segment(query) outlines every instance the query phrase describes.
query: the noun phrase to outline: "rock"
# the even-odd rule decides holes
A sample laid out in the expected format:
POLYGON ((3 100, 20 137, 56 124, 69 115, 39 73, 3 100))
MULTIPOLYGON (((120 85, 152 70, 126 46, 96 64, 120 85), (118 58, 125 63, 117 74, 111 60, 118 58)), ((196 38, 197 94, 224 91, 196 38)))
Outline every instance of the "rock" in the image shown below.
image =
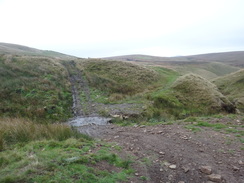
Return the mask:
POLYGON ((158 131, 157 134, 159 134, 163 133, 163 131, 158 131))
POLYGON ((240 160, 237 162, 241 165, 243 165, 244 164, 242 160, 240 160))
POLYGON ((114 139, 119 138, 119 136, 115 136, 114 139))
POLYGON ((135 176, 138 176, 140 174, 136 173, 135 172, 135 176))
POLYGON ((164 171, 162 170, 164 169, 160 168, 160 172, 164 171))
POLYGON ((188 137, 186 136, 182 136, 179 138, 186 140, 188 140, 188 137))
POLYGON ((123 119, 128 119, 130 117, 128 116, 123 116, 123 119))
POLYGON ((119 118, 121 116, 117 114, 113 115, 110 116, 114 118, 119 118))
POLYGON ((205 182, 208 183, 213 183, 215 182, 209 181, 205 182))
POLYGON ((187 173, 190 169, 187 167, 182 167, 185 173, 187 173))
POLYGON ((238 171, 240 169, 238 167, 234 166, 233 167, 234 171, 238 171))
POLYGON ((200 148, 202 149, 199 149, 199 152, 204 152, 204 149, 200 148))
POLYGON ((208 176, 208 179, 214 182, 221 182, 221 177, 222 179, 221 175, 217 174, 212 174, 208 176))
POLYGON ((212 172, 212 168, 209 166, 201 166, 200 169, 201 172, 205 174, 210 175, 212 172))
POLYGON ((168 177, 169 180, 171 181, 173 179, 173 175, 170 174, 168 177))
POLYGON ((168 166, 170 167, 168 168, 172 169, 176 169, 176 165, 173 164, 168 166))
POLYGON ((163 164, 168 167, 169 165, 170 167, 170 163, 166 162, 163 163, 163 164))
POLYGON ((159 154, 161 155, 165 155, 165 152, 160 151, 159 154))
POLYGON ((184 181, 180 181, 177 183, 186 183, 184 181))
POLYGON ((144 128, 145 126, 146 125, 141 125, 140 128, 144 128))
POLYGON ((70 162, 68 163, 74 162, 80 159, 79 157, 71 157, 73 158, 68 158, 64 160, 68 162, 70 162))

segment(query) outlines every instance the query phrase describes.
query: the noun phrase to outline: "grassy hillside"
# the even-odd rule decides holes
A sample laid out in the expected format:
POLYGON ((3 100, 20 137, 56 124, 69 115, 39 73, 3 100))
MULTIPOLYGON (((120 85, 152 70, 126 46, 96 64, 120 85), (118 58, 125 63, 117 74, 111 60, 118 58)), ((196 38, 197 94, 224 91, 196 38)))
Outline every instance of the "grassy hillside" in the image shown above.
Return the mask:
POLYGON ((230 52, 214 53, 203 54, 186 56, 168 57, 151 56, 147 55, 128 55, 120 56, 108 57, 105 59, 113 60, 128 61, 147 62, 155 62, 159 63, 166 62, 181 62, 185 63, 190 62, 217 62, 226 63, 226 64, 235 66, 240 67, 244 67, 244 51, 238 51, 234 52, 230 52))
POLYGON ((201 76, 207 79, 211 79, 216 78, 220 76, 224 76, 225 75, 236 71, 240 69, 238 67, 234 67, 226 64, 217 62, 212 62, 214 63, 194 63, 178 64, 173 64, 170 66, 180 73, 184 75, 184 74, 193 73, 201 76))
POLYGON ((153 93, 149 96, 154 102, 147 112, 151 113, 152 116, 159 116, 167 118, 184 118, 191 115, 195 116, 204 115, 215 114, 223 112, 226 113, 235 113, 235 108, 233 104, 224 96, 218 91, 216 86, 200 76, 191 74, 187 74, 178 78, 168 89, 162 89, 153 93))
POLYGON ((218 78, 213 81, 218 87, 220 91, 224 94, 234 103, 235 103, 239 110, 241 110, 243 113, 244 111, 244 71, 242 68, 242 70, 235 72, 225 76, 221 77, 218 78))
POLYGON ((205 61, 218 62, 227 63, 227 64, 239 67, 244 67, 244 51, 234 51, 232 52, 227 52, 217 53, 199 54, 201 55, 184 56, 183 58, 189 61, 205 61))
POLYGON ((33 48, 32 48, 25 46, 15 44, 3 43, 0 42, 0 54, 4 54, 19 55, 39 56, 52 57, 60 58, 65 59, 73 59, 76 57, 72 56, 63 54, 58 52, 46 50, 41 50, 33 48))
POLYGON ((229 52, 225 53, 208 54, 200 55, 187 56, 171 57, 159 57, 143 55, 127 55, 123 56, 111 57, 106 58, 106 59, 122 61, 128 61, 134 63, 152 66, 160 66, 170 68, 178 72, 183 75, 185 74, 192 73, 199 75, 207 79, 212 79, 234 72, 238 70, 244 66, 244 62, 242 58, 244 58, 244 52, 229 52))
POLYGON ((78 67, 83 70, 90 85, 91 86, 103 91, 107 92, 111 95, 132 95, 154 87, 156 82, 160 79, 160 75, 152 69, 144 67, 129 63, 115 61, 99 60, 94 60, 90 59, 85 61, 76 62, 78 67))
POLYGON ((71 112, 72 98, 70 90, 70 85, 68 79, 68 75, 66 70, 60 62, 59 60, 44 57, 28 56, 22 56, 0 55, 0 81, 1 79, 0 88, 0 116, 12 116, 19 117, 19 116, 41 121, 56 121, 58 120, 63 121, 71 116, 71 112))

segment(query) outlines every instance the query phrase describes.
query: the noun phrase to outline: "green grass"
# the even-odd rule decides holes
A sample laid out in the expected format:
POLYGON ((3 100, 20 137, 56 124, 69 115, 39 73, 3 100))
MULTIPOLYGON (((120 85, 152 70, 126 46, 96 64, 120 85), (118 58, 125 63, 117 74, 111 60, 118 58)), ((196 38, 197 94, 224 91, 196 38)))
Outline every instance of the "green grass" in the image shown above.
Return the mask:
POLYGON ((116 61, 94 60, 93 59, 82 62, 76 62, 81 65, 80 68, 84 69, 85 75, 89 82, 90 86, 94 87, 102 91, 107 92, 111 95, 113 94, 130 95, 137 94, 135 93, 141 92, 147 88, 154 87, 153 84, 160 78, 158 73, 151 69, 136 65, 128 63, 120 62, 116 61))
POLYGON ((203 78, 192 74, 188 74, 180 77, 171 85, 168 88, 159 90, 150 94, 148 98, 152 100, 154 104, 149 107, 149 111, 146 112, 152 113, 155 116, 163 116, 167 118, 180 119, 185 118, 189 116, 196 116, 214 114, 218 114, 222 112, 226 113, 231 112, 235 112, 235 108, 226 97, 225 97, 216 89, 215 85, 203 78))
POLYGON ((218 78, 213 81, 218 87, 220 91, 228 97, 237 107, 241 112, 244 112, 244 92, 240 92, 244 90, 244 69, 241 70, 222 77, 218 78))
POLYGON ((107 92, 103 91, 100 90, 94 87, 91 87, 90 90, 91 97, 92 101, 99 103, 105 103, 103 104, 112 103, 110 102, 109 101, 109 94, 107 92))
POLYGON ((201 129, 193 125, 186 125, 185 128, 195 133, 198 132, 202 131, 201 130, 201 129))
POLYGON ((196 126, 207 127, 212 127, 216 129, 220 129, 227 128, 227 125, 219 123, 211 123, 203 121, 198 121, 196 125, 196 126))
POLYGON ((31 142, 22 146, 16 146, 14 150, 9 150, 2 152, 0 158, 0 182, 65 182, 83 182, 90 183, 97 182, 101 183, 125 181, 133 171, 129 167, 131 161, 123 160, 116 155, 110 152, 110 148, 104 147, 100 144, 90 141, 85 141, 82 139, 68 139, 64 141, 46 140, 31 142))
POLYGON ((72 129, 67 125, 61 124, 45 124, 35 123, 31 121, 26 119, 16 118, 1 118, 0 121, 0 151, 6 149, 10 146, 17 143, 26 143, 32 141, 45 139, 49 140, 52 139, 60 141, 70 138, 81 137, 83 137, 83 135, 72 129))
POLYGON ((40 124, 22 119, 14 119, 6 118, 0 120, 0 182, 52 182, 101 182, 99 183, 125 181, 133 171, 130 167, 131 161, 129 158, 124 160, 115 154, 119 148, 106 143, 98 142, 87 136, 79 133, 68 126, 60 124, 40 124))
POLYGON ((63 121, 71 116, 71 110, 72 98, 70 90, 70 86, 66 69, 62 65, 59 60, 41 57, 21 56, 14 56, 0 55, 0 81, 1 79, 0 88, 0 116, 21 117, 25 117, 33 120, 46 121, 50 122, 58 120, 63 121))
MULTIPOLYGON (((213 116, 203 117, 190 117, 185 119, 183 124, 185 124, 185 128, 186 128, 192 131, 200 131, 202 127, 208 128, 212 128, 213 130, 220 131, 224 133, 230 133, 235 134, 235 136, 239 138, 244 136, 244 132, 243 127, 242 125, 236 125, 231 122, 227 122, 223 123, 219 122, 213 122, 217 119, 221 119, 219 115, 211 115, 213 116)), ((235 121, 235 119, 234 115, 227 115, 226 117, 222 116, 222 118, 227 118, 227 116, 229 120, 235 121)), ((181 122, 180 124, 182 124, 181 122)))

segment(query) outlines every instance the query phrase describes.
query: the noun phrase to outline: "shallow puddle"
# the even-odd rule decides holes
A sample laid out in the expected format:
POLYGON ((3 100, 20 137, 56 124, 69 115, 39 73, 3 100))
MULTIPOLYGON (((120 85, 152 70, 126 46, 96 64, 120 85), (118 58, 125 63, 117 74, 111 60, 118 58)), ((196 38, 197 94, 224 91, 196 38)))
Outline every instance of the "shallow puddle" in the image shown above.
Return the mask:
POLYGON ((77 118, 73 119, 69 122, 68 123, 72 126, 78 127, 82 126, 91 125, 107 125, 111 119, 112 118, 98 117, 75 117, 77 118))

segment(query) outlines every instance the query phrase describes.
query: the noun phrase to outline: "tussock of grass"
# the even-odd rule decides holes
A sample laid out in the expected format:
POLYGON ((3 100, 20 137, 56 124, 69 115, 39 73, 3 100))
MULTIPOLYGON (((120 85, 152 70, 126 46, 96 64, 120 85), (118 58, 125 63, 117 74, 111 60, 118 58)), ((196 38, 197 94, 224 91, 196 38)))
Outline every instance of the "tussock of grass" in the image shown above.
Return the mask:
POLYGON ((95 60, 89 60, 83 63, 84 71, 88 80, 90 85, 98 88, 104 91, 109 91, 110 93, 114 93, 126 95, 131 95, 142 91, 147 88, 153 87, 153 84, 160 78, 158 73, 151 69, 136 65, 129 63, 115 61, 95 60))
POLYGON ((0 55, 0 81, 1 79, 0 88, 0 116, 23 117, 41 121, 50 121, 65 120, 71 116, 71 108, 72 98, 70 90, 70 85, 68 79, 68 74, 65 68, 60 62, 60 60, 42 57, 26 56, 22 56, 0 55))
POLYGON ((213 81, 214 84, 216 84, 220 91, 228 97, 237 107, 241 112, 244 112, 244 91, 244 69, 241 70, 222 77, 218 78, 213 81))
POLYGON ((0 121, 0 151, 4 149, 6 147, 12 144, 21 143, 26 143, 31 141, 47 139, 51 139, 60 141, 73 137, 79 137, 83 136, 81 135, 77 132, 71 129, 68 125, 60 124, 38 124, 33 122, 29 120, 18 118, 1 118, 0 121))

